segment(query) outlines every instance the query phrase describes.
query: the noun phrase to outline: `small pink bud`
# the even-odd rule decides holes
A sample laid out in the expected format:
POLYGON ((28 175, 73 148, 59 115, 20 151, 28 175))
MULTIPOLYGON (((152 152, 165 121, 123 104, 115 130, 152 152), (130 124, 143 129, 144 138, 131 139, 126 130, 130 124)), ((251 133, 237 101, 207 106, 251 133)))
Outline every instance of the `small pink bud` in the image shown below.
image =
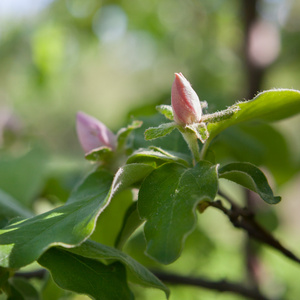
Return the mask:
POLYGON ((171 96, 172 110, 173 108, 174 119, 178 124, 183 125, 195 123, 199 123, 202 115, 202 111, 199 99, 196 93, 182 73, 175 73, 175 79, 172 86, 171 96))
POLYGON ((77 134, 81 145, 86 154, 94 149, 104 146, 111 148, 113 151, 116 147, 116 137, 105 125, 95 118, 82 112, 77 112, 77 121, 76 125, 77 129, 77 134))

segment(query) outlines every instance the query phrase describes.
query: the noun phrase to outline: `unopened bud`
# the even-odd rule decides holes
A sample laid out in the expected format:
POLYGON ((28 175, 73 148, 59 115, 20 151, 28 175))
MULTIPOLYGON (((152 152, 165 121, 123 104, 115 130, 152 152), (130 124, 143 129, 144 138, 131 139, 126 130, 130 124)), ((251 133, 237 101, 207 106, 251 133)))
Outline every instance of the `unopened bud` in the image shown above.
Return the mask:
POLYGON ((105 125, 95 118, 82 112, 77 112, 77 121, 76 125, 77 129, 77 134, 81 145, 86 154, 96 148, 103 147, 110 147, 113 151, 116 147, 116 137, 105 125))
POLYGON ((175 79, 172 86, 171 97, 172 106, 174 117, 174 119, 178 124, 183 125, 195 123, 199 123, 202 115, 202 111, 199 98, 185 77, 180 73, 175 73, 175 79))

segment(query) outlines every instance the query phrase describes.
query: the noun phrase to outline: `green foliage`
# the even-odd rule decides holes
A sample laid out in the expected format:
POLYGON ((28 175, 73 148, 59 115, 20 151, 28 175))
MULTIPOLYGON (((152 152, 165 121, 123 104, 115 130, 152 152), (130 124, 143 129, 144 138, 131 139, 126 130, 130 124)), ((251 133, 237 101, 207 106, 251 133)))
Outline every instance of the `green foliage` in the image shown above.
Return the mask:
POLYGON ((222 131, 228 127, 242 122, 249 121, 254 119, 266 121, 277 121, 286 118, 290 117, 300 112, 300 92, 296 90, 286 90, 283 89, 279 90, 271 90, 263 92, 257 95, 254 99, 249 101, 241 102, 233 106, 233 107, 237 106, 239 109, 232 117, 226 120, 216 123, 211 123, 208 125, 208 129, 210 136, 210 140, 222 131))
POLYGON ((167 287, 163 284, 147 269, 128 255, 112 247, 109 247, 105 245, 93 242, 88 240, 80 246, 75 248, 67 249, 68 252, 74 253, 87 258, 98 260, 104 260, 108 262, 113 261, 118 261, 122 263, 126 267, 128 279, 133 282, 142 285, 146 287, 158 288, 165 292, 166 296, 170 295, 167 287))
POLYGON ((147 140, 151 140, 159 138, 169 134, 176 128, 176 124, 174 123, 164 123, 166 124, 162 124, 158 127, 152 127, 148 128, 145 132, 145 139, 147 140))
POLYGON ((237 183, 259 194, 262 199, 269 204, 277 204, 281 199, 281 197, 274 197, 273 193, 270 187, 266 178, 263 173, 260 169, 253 165, 249 163, 232 163, 226 165, 219 169, 219 178, 225 178, 232 181, 237 183))
MULTIPOLYGON (((266 90, 276 86, 299 89, 299 29, 297 24, 300 7, 295 0, 288 8, 279 1, 258 1, 255 14, 260 17, 248 31, 246 18, 236 18, 250 2, 207 0, 201 1, 143 0, 125 1, 70 0, 52 1, 23 10, 10 4, 1 11, 0 63, 0 256, 0 290, 0 299, 51 300, 72 299, 82 293, 96 299, 164 299, 169 290, 148 269, 215 279, 217 283, 224 279, 239 282, 248 270, 244 264, 245 232, 233 230, 231 220, 240 221, 244 218, 226 198, 216 199, 218 185, 236 200, 246 213, 244 189, 250 189, 261 197, 255 203, 255 218, 249 217, 246 221, 256 220, 267 230, 278 230, 281 243, 295 249, 300 247, 297 235, 297 209, 293 209, 297 195, 292 184, 300 169, 298 132, 299 120, 268 124, 300 113, 299 91, 288 89, 266 90), (203 112, 201 122, 175 129, 170 101, 170 85, 173 71, 185 73, 199 95, 203 112), (100 115, 102 121, 116 132, 118 149, 96 148, 85 156, 89 163, 83 159, 75 133, 74 116, 78 109, 100 115), (261 65, 253 64, 251 56, 241 60, 239 48, 247 50, 243 41, 256 42, 268 28, 270 17, 277 25, 274 32, 281 51, 271 68, 260 54, 261 65), (43 279, 27 279, 35 268, 45 268, 49 271, 43 279), (234 100, 266 88, 252 100, 233 104, 234 100), (261 83, 252 92, 248 90, 248 75, 261 83), (243 60, 264 76, 261 81, 259 75, 244 71, 243 60), (91 173, 73 190, 75 183, 92 169, 91 173), (125 123, 127 113, 134 121, 119 130, 125 123), (276 12, 280 8, 286 17, 279 20, 276 12), (225 215, 216 209, 218 205, 223 205, 225 215), (276 206, 280 199, 276 193, 282 193, 282 204, 276 206), (266 26, 255 32, 251 31, 261 24, 266 26), (22 279, 14 275, 21 268, 22 279), (141 104, 140 109, 127 110, 141 104), (37 140, 43 149, 34 146, 37 140), (155 107, 163 116, 155 114, 155 107)), ((258 288, 270 299, 299 299, 298 266, 261 244, 255 256, 255 271, 258 276, 258 288)), ((200 299, 245 299, 241 296, 198 288, 171 285, 171 300, 200 299)), ((276 52, 276 42, 263 49, 276 52)))
POLYGON ((177 164, 166 164, 151 173, 144 181, 140 189, 138 203, 138 210, 141 218, 147 220, 144 229, 145 235, 147 242, 147 253, 160 262, 166 264, 170 263, 177 259, 182 251, 183 243, 187 235, 191 232, 195 225, 196 219, 195 209, 198 203, 205 200, 211 201, 215 198, 218 187, 216 166, 204 161, 200 161, 194 168, 190 169, 177 164))
POLYGON ((148 149, 140 149, 136 151, 128 158, 127 162, 128 164, 135 163, 154 163, 157 165, 159 165, 163 163, 172 162, 176 162, 182 164, 186 166, 190 166, 188 161, 189 157, 184 155, 181 153, 177 153, 168 151, 164 151, 163 149, 156 147, 151 147, 148 149))
POLYGON ((51 248, 42 255, 39 259, 39 263, 46 268, 50 270, 55 282, 62 288, 76 292, 90 295, 95 299, 132 299, 132 295, 126 283, 126 275, 125 268, 121 263, 117 262, 106 265, 98 261, 74 254, 58 248, 51 248))
POLYGON ((34 150, 29 151, 25 154, 17 158, 1 156, 0 161, 0 188, 14 198, 21 202, 24 206, 31 207, 33 201, 39 192, 42 186, 45 174, 46 167, 47 161, 47 155, 44 150, 37 148, 32 149, 34 150))
POLYGON ((74 246, 80 243, 88 237, 93 231, 95 221, 98 216, 100 211, 106 206, 109 199, 108 195, 113 177, 102 171, 96 171, 88 176, 81 186, 73 193, 67 204, 40 215, 24 220, 13 222, 1 230, 0 241, 0 262, 2 267, 17 268, 22 267, 34 261, 47 249, 51 246, 56 245, 74 246))
POLYGON ((157 111, 164 115, 167 119, 172 120, 174 120, 173 111, 171 106, 169 105, 158 105, 160 106, 156 106, 157 111))

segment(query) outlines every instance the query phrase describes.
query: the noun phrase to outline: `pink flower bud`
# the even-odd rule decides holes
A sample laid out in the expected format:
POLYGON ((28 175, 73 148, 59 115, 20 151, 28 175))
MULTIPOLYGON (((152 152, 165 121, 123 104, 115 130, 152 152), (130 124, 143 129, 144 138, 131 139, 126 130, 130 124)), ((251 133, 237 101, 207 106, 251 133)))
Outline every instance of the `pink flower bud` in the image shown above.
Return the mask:
POLYGON ((180 73, 175 73, 175 79, 172 86, 171 97, 172 106, 174 117, 174 119, 178 124, 183 125, 195 123, 199 123, 202 115, 202 111, 199 99, 196 93, 193 89, 190 84, 184 76, 180 73))
POLYGON ((111 148, 113 151, 116 147, 116 137, 105 125, 95 118, 82 112, 77 112, 77 121, 76 125, 77 129, 77 134, 81 145, 86 154, 94 149, 105 146, 111 148))

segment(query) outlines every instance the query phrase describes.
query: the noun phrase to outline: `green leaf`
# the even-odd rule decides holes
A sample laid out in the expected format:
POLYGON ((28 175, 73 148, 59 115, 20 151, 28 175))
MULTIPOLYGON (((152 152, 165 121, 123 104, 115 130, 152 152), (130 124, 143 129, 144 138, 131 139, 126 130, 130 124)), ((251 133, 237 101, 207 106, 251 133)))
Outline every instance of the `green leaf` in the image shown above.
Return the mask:
POLYGON ((128 300, 133 299, 132 293, 129 289, 127 284, 125 267, 121 263, 117 262, 107 265, 104 264, 96 260, 87 258, 67 251, 61 248, 53 247, 47 251, 39 258, 38 262, 50 271, 55 282, 62 288, 81 294, 86 294, 95 299, 120 300, 128 300))
POLYGON ((165 118, 159 114, 157 114, 150 117, 146 117, 140 118, 143 122, 142 127, 137 129, 132 133, 131 138, 132 145, 133 149, 146 148, 153 146, 159 147, 165 150, 169 150, 187 154, 190 155, 190 151, 180 132, 177 130, 172 131, 169 135, 167 135, 163 138, 149 141, 145 140, 144 131, 150 127, 156 127, 165 122, 165 118))
POLYGON ((115 244, 116 248, 121 249, 125 243, 131 235, 143 222, 139 216, 137 209, 137 202, 133 202, 131 206, 128 209, 124 217, 122 227, 119 233, 115 244))
POLYGON ((209 140, 213 139, 215 136, 228 127, 239 123, 256 119, 267 121, 275 121, 290 117, 300 112, 300 91, 288 89, 281 89, 277 90, 271 90, 263 92, 259 94, 253 99, 249 101, 241 102, 232 106, 232 108, 236 106, 240 108, 231 118, 217 123, 209 123, 207 127, 210 135, 209 140))
POLYGON ((17 158, 7 157, 2 157, 0 160, 0 188, 7 193, 27 207, 30 207, 32 202, 41 189, 43 185, 45 177, 48 157, 42 149, 36 148, 30 151, 24 155, 17 158))
POLYGON ((33 216, 33 213, 31 212, 19 202, 12 197, 8 194, 1 190, 0 191, 0 220, 4 218, 8 218, 8 219, 16 217, 20 217, 27 218, 33 216))
POLYGON ((108 262, 117 260, 126 266, 128 273, 129 278, 132 282, 148 287, 156 288, 164 291, 167 297, 169 296, 169 291, 167 287, 156 277, 147 269, 142 265, 125 253, 117 249, 98 243, 88 240, 78 247, 66 250, 78 255, 97 260, 105 260, 108 262))
POLYGON ((270 124, 262 122, 248 122, 230 128, 222 133, 218 137, 211 145, 210 149, 214 152, 217 161, 221 164, 230 161, 242 161, 249 162, 257 166, 262 166, 267 167, 272 174, 278 185, 288 181, 291 177, 297 173, 297 165, 296 158, 293 154, 290 146, 287 142, 282 133, 270 124))
POLYGON ((118 145, 118 149, 122 149, 125 144, 128 137, 131 133, 134 130, 141 127, 143 123, 144 122, 136 120, 132 122, 133 123, 129 125, 125 128, 122 128, 118 131, 117 136, 118 145))
POLYGON ((157 111, 158 111, 162 114, 168 119, 170 120, 174 120, 173 111, 172 106, 168 105, 158 105, 160 106, 156 106, 157 111))
POLYGON ((75 246, 87 238, 93 232, 95 221, 99 214, 105 207, 110 199, 109 192, 113 177, 104 171, 96 171, 88 176, 83 183, 73 195, 74 198, 78 200, 32 218, 10 224, 2 230, 0 230, 0 265, 6 267, 19 268, 28 264, 35 260, 48 248, 53 245, 75 246))
POLYGON ((279 197, 274 197, 272 190, 269 185, 267 179, 261 170, 255 166, 249 163, 231 163, 226 165, 219 169, 219 177, 227 179, 237 183, 259 194, 262 199, 269 204, 276 204, 282 199, 279 197))
POLYGON ((95 149, 94 149, 86 154, 85 157, 87 160, 96 161, 106 161, 111 158, 111 157, 113 154, 113 152, 111 148, 107 147, 100 147, 95 149))
POLYGON ((91 240, 110 246, 114 246, 118 235, 122 227, 123 216, 125 215, 127 210, 131 205, 133 201, 133 197, 131 189, 127 189, 116 195, 105 210, 101 213, 101 217, 98 218, 96 226, 94 231, 90 238, 91 240))
POLYGON ((22 278, 18 278, 14 277, 9 280, 11 286, 21 294, 24 300, 38 300, 40 299, 38 291, 35 289, 33 285, 31 285, 29 281, 22 278))
POLYGON ((188 234, 194 229, 196 222, 196 217, 195 208, 200 201, 210 201, 214 200, 218 189, 217 170, 217 166, 205 161, 201 161, 193 168, 189 168, 176 164, 166 164, 153 171, 144 181, 140 189, 138 201, 138 210, 141 218, 146 220, 144 228, 145 237, 147 242, 147 254, 162 263, 168 264, 174 261, 179 257, 182 250, 184 241, 188 234))
POLYGON ((176 124, 172 122, 173 123, 166 123, 162 124, 158 127, 152 127, 148 128, 145 132, 145 139, 147 140, 151 140, 159 138, 169 134, 178 126, 176 124))
POLYGON ((140 149, 136 151, 128 158, 127 163, 127 164, 134 163, 154 163, 157 165, 168 162, 176 162, 183 165, 188 166, 190 165, 186 159, 190 158, 186 156, 181 154, 182 153, 169 152, 157 147, 149 147, 149 149, 140 149))
POLYGON ((204 114, 201 119, 202 122, 216 123, 224 120, 232 118, 232 117, 236 112, 240 110, 239 106, 235 105, 232 106, 224 110, 218 111, 212 114, 204 114))
POLYGON ((132 164, 120 168, 113 179, 111 175, 105 171, 101 170, 91 173, 73 193, 65 205, 35 217, 10 224, 6 227, 0 230, 0 266, 15 268, 19 268, 32 262, 38 258, 45 250, 54 245, 60 245, 66 247, 76 246, 88 238, 93 232, 97 218, 110 202, 114 195, 135 183, 141 182, 154 168, 144 164, 132 164))
POLYGON ((209 136, 209 132, 208 134, 207 128, 205 123, 193 123, 195 124, 188 125, 184 128, 186 128, 193 132, 202 143, 205 143, 209 136))

